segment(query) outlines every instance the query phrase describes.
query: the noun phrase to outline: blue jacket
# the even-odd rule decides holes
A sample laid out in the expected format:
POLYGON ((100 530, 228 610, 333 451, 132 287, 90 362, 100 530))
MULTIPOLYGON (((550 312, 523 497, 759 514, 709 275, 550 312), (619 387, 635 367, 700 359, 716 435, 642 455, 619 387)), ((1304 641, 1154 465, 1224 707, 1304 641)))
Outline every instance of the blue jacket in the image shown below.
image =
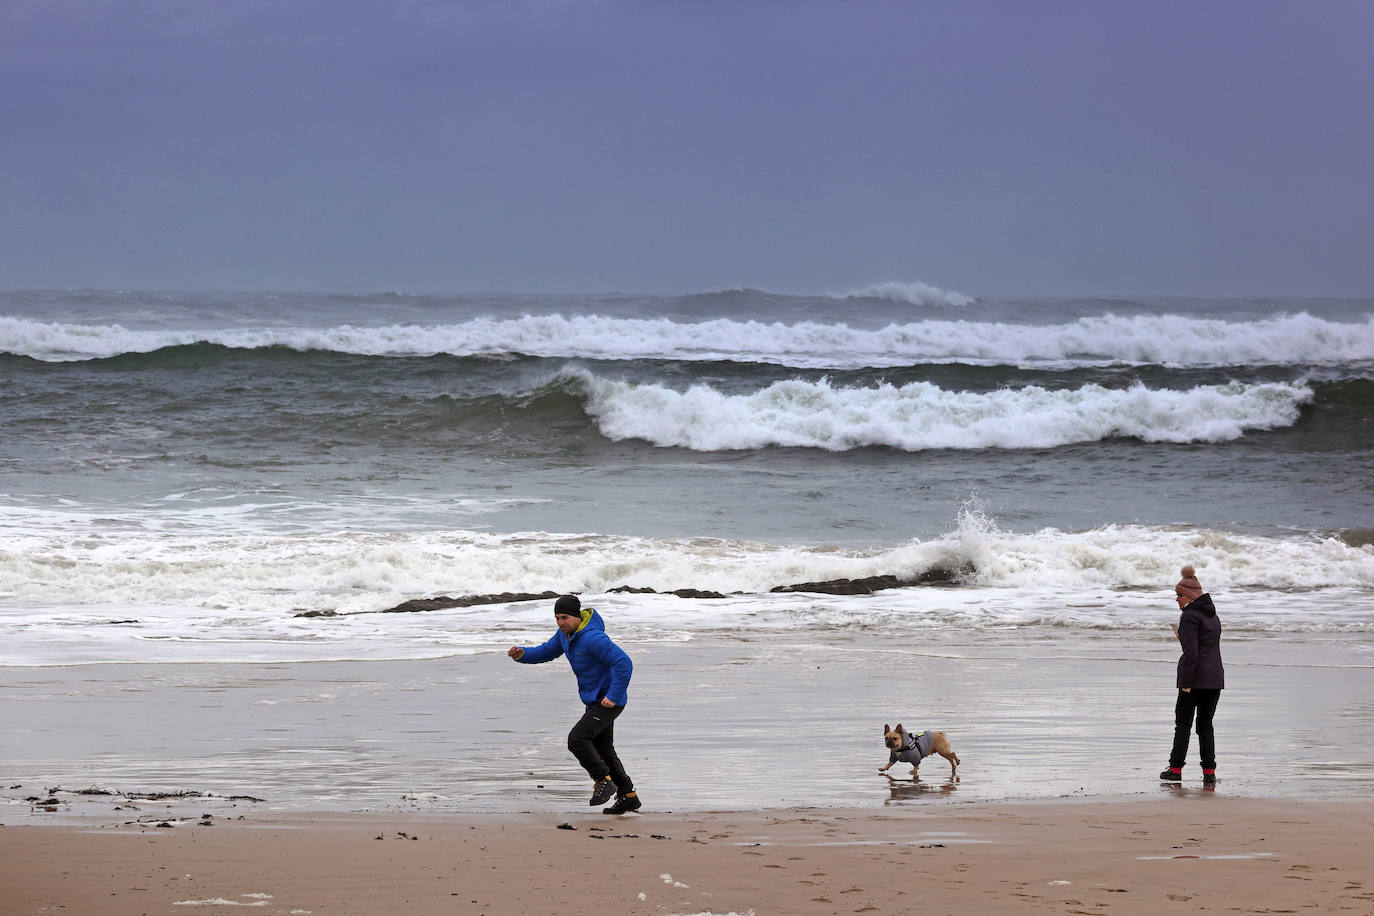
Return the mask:
POLYGON ((525 653, 516 661, 528 664, 547 662, 565 654, 577 679, 579 695, 584 704, 597 704, 605 696, 619 707, 628 703, 627 691, 633 668, 630 657, 606 635, 601 617, 593 608, 585 607, 580 611, 583 622, 570 638, 559 629, 545 644, 534 647, 521 647, 525 653))

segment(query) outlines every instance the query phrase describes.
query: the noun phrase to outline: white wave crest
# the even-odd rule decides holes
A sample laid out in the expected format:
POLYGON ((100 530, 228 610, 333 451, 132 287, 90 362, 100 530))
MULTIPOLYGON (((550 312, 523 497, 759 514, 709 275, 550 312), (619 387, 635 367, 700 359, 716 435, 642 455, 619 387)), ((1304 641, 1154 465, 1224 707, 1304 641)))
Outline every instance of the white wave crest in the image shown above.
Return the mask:
POLYGON ((327 328, 250 328, 161 331, 132 330, 116 325, 63 324, 0 316, 0 351, 54 362, 98 358, 203 342, 235 348, 280 347, 380 356, 485 355, 519 353, 542 357, 576 357, 613 360, 657 358, 765 362, 796 367, 849 368, 956 362, 1056 366, 1124 363, 1199 366, 1374 363, 1374 317, 1362 323, 1333 322, 1302 313, 1248 322, 1233 322, 1177 316, 1095 316, 1053 326, 970 321, 926 321, 891 325, 877 330, 856 329, 845 324, 760 322, 717 319, 699 322, 556 315, 474 319, 451 325, 340 326, 327 328))
POLYGON ((1110 525, 1080 533, 1046 529, 1028 533, 1006 532, 977 508, 966 509, 948 534, 884 548, 841 548, 828 544, 782 544, 719 538, 663 538, 533 532, 498 534, 464 530, 391 532, 358 530, 301 534, 196 532, 178 528, 110 531, 104 513, 0 513, 0 603, 66 606, 145 603, 206 608, 228 612, 278 614, 299 609, 377 610, 414 596, 556 591, 599 592, 621 585, 667 590, 687 588, 756 593, 799 582, 884 575, 912 578, 933 568, 973 568, 970 584, 1003 588, 1049 587, 1171 588, 1181 561, 1191 562, 1209 587, 1309 588, 1340 587, 1374 588, 1374 545, 1352 546, 1337 538, 1303 535, 1281 538, 1181 527, 1110 525))
POLYGON ((918 306, 944 306, 963 307, 975 303, 976 298, 958 292, 945 290, 925 283, 890 281, 858 288, 844 294, 843 298, 875 298, 907 303, 918 306))
POLYGON ((655 384, 638 384, 604 379, 583 370, 565 370, 565 377, 577 380, 588 393, 587 409, 603 434, 612 439, 641 439, 656 445, 711 451, 773 447, 807 447, 840 451, 879 445, 912 452, 933 449, 1042 448, 1125 437, 1154 442, 1219 442, 1239 438, 1247 431, 1291 426, 1314 393, 1304 384, 1277 383, 1201 386, 1186 390, 1157 390, 1138 384, 1124 390, 1093 385, 1054 391, 1036 386, 985 392, 949 391, 925 382, 862 388, 835 388, 827 381, 782 380, 752 394, 726 394, 701 384, 680 392, 655 384))
POLYGON ((83 524, 75 514, 45 529, 0 527, 0 665, 71 664, 119 661, 253 661, 355 658, 429 658, 488 649, 548 628, 547 603, 485 605, 428 614, 368 614, 416 597, 514 592, 573 591, 614 610, 616 626, 643 640, 686 639, 697 630, 791 630, 814 627, 977 628, 1029 625, 1162 629, 1175 612, 1171 592, 1181 564, 1190 562, 1224 609, 1228 629, 1374 631, 1369 596, 1374 587, 1374 548, 1316 536, 1266 537, 1178 527, 1110 526, 1083 532, 1008 533, 973 509, 946 535, 890 547, 865 549, 713 539, 657 539, 588 534, 357 531, 294 536, 198 535, 182 532, 106 533, 94 513, 83 524), (969 570, 960 589, 888 589, 872 600, 768 592, 776 585, 886 575, 910 579, 936 567, 969 570), (625 585, 660 591, 695 587, 732 595, 716 601, 608 593, 625 585), (333 610, 350 615, 327 623, 293 616, 301 610, 333 610), (686 599, 691 613, 663 614, 686 599))

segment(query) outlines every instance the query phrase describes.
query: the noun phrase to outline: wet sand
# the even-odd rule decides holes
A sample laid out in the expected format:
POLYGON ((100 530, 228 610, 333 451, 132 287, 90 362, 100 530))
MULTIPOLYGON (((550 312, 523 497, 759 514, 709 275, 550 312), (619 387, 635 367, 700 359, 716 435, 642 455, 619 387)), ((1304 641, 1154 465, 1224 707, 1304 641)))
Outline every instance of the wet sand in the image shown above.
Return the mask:
POLYGON ((1366 864, 1374 830, 1374 677, 1364 644, 1333 636, 1231 637, 1227 645, 1228 687, 1217 717, 1221 783, 1205 791, 1192 761, 1181 787, 1158 784, 1171 731, 1173 647, 1166 638, 1022 630, 928 636, 911 646, 834 633, 638 645, 631 706, 617 724, 618 746, 646 801, 645 815, 610 819, 586 807, 587 782, 568 755, 563 739, 578 710, 566 666, 515 666, 497 652, 420 662, 72 666, 0 670, 0 713, 6 726, 0 760, 0 913, 181 913, 243 907, 266 913, 700 913, 1007 912, 1148 913, 1197 910, 1374 912, 1374 874, 1366 864), (882 776, 881 725, 899 720, 909 727, 946 729, 963 762, 957 780, 935 759, 913 781, 904 767, 882 776))
MULTIPOLYGON (((1176 646, 1169 636, 1028 629, 922 635, 902 644, 835 631, 636 645, 630 706, 615 727, 621 755, 653 813, 810 807, 890 808, 1066 798, 1152 798, 1171 738, 1176 646), (876 772, 886 761, 881 726, 901 722, 910 729, 945 730, 963 761, 957 783, 940 760, 926 761, 919 784, 895 767, 891 781, 876 772)), ((239 806, 281 812, 480 813, 576 813, 583 805, 587 781, 565 748, 565 734, 580 712, 567 664, 517 666, 496 645, 487 653, 424 661, 353 661, 282 664, 97 665, 0 669, 0 822, 13 825, 76 817, 98 801, 73 791, 196 792, 263 799, 239 806), (60 786, 56 811, 29 802, 60 786)), ((1227 634, 1227 686, 1216 719, 1222 795, 1258 797, 1374 798, 1374 672, 1365 645, 1345 636, 1227 634)), ((1199 781, 1195 743, 1184 778, 1199 781)))
POLYGON ((0 827, 0 901, 6 914, 95 913, 118 915, 236 911, 241 907, 272 914, 472 913, 477 914, 828 914, 913 912, 1138 914, 1200 912, 1374 912, 1374 875, 1367 862, 1374 839, 1374 802, 1234 798, 1193 788, 1176 788, 1145 800, 981 804, 898 809, 781 810, 610 818, 596 814, 494 816, 306 815, 177 820, 175 826, 98 824, 0 827))

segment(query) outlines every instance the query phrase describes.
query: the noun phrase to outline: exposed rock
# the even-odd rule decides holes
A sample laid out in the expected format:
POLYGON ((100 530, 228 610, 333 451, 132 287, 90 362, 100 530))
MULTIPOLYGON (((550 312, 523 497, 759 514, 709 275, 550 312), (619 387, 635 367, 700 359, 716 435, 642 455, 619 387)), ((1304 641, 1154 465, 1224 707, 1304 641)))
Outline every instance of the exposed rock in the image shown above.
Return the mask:
POLYGON ((558 592, 547 591, 540 593, 508 593, 481 595, 473 595, 456 598, 446 596, 424 599, 411 599, 391 608, 385 609, 382 613, 396 613, 421 612, 478 605, 502 603, 512 603, 526 601, 556 599, 561 596, 558 592))
POLYGON ((947 584, 957 582, 961 576, 971 572, 971 568, 933 567, 913 579, 903 579, 890 575, 876 576, 857 579, 839 579, 774 587, 770 591, 775 593, 798 592, 844 595, 866 595, 880 590, 930 584, 947 584))
MULTIPOLYGON (((845 595, 867 595, 879 590, 930 584, 954 584, 973 571, 971 566, 958 567, 934 567, 913 578, 900 578, 891 574, 857 579, 839 579, 779 586, 770 589, 772 593, 800 592, 845 595)), ((458 597, 442 596, 409 600, 380 613, 421 612, 478 605, 556 599, 561 593, 547 591, 540 593, 507 593, 458 597)), ((728 595, 716 591, 684 588, 661 592, 649 587, 619 586, 605 590, 611 594, 665 594, 694 599, 723 599, 728 595)), ((313 611, 294 616, 301 617, 319 617, 340 616, 332 611, 313 611)))
POLYGON ((294 617, 301 618, 332 617, 341 616, 335 611, 331 609, 327 610, 314 610, 295 614, 294 617))
MULTIPOLYGON (((686 598, 713 599, 723 598, 727 595, 715 591, 681 588, 660 593, 686 598)), ((606 590, 609 593, 646 594, 661 594, 656 590, 649 587, 640 587, 620 586, 606 590)))

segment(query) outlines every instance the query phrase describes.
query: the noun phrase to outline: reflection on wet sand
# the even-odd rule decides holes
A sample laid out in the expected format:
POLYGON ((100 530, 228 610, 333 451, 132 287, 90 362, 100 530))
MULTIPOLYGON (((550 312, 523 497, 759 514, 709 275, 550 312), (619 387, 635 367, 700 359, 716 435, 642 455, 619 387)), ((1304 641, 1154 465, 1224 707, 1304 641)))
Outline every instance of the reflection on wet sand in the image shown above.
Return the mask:
POLYGON ((948 796, 958 788, 959 777, 948 777, 942 781, 923 781, 916 777, 900 779, 884 774, 888 782, 890 797, 883 801, 885 805, 898 804, 919 799, 924 796, 948 796))

